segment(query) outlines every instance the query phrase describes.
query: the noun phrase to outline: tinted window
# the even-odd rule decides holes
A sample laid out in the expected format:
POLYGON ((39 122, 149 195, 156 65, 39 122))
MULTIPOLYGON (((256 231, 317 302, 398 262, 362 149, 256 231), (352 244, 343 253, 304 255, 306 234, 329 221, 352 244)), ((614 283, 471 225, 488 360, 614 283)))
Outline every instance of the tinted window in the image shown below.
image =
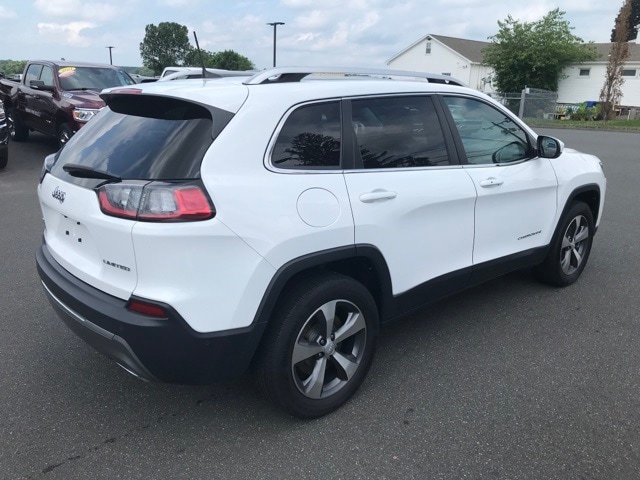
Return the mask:
POLYGON ((282 168, 339 168, 341 139, 340 106, 338 102, 330 102, 303 106, 294 111, 286 120, 279 134, 271 157, 273 165, 282 168))
POLYGON ((82 67, 68 66, 66 67, 60 67, 57 73, 59 78, 61 88, 64 90, 80 90, 87 89, 99 91, 103 89, 112 87, 130 85, 136 83, 123 71, 109 68, 91 67, 82 67))
POLYGON ((481 101, 469 98, 457 97, 446 97, 445 101, 452 115, 464 147, 468 163, 473 164, 507 163, 524 159, 532 156, 533 152, 525 131, 521 128, 503 112, 481 101))
POLYGON ((34 80, 38 80, 42 66, 43 65, 35 64, 31 64, 28 69, 26 73, 25 80, 25 85, 29 86, 30 85, 30 81, 34 80))
POLYGON ((53 69, 49 66, 43 66, 42 72, 41 72, 40 76, 40 80, 44 82, 44 85, 49 86, 53 86, 54 84, 53 69))
POLYGON ((51 171, 54 175, 77 184, 94 185, 93 181, 71 177, 61 169, 67 163, 79 164, 127 179, 173 180, 198 178, 200 174, 200 165, 203 157, 218 132, 228 123, 233 114, 222 110, 211 111, 193 103, 160 97, 150 97, 131 95, 121 95, 115 99, 110 99, 111 108, 106 108, 77 132, 60 152, 59 157, 51 171))
POLYGON ((449 164, 449 158, 440 124, 431 99, 425 96, 419 97, 393 97, 352 101, 352 121, 364 168, 388 168, 436 166, 449 164))

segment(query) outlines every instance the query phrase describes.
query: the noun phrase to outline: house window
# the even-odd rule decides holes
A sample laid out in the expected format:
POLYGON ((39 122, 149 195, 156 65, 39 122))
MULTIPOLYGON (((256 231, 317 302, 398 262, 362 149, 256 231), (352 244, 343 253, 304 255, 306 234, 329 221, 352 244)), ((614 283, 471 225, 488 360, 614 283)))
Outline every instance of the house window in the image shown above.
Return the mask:
POLYGON ((585 68, 587 69, 580 69, 579 72, 579 77, 589 77, 590 75, 590 68, 585 68))
POLYGON ((637 70, 635 69, 623 69, 622 72, 622 76, 625 77, 635 77, 637 72, 637 70))
POLYGON ((431 42, 427 42, 426 45, 425 53, 427 54, 431 54, 431 42))

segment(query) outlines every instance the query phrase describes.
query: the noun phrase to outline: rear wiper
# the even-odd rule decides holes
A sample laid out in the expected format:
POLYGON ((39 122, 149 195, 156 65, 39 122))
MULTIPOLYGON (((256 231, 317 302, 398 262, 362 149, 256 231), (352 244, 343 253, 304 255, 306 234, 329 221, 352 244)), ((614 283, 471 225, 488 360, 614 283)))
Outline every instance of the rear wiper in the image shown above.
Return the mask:
POLYGON ((63 170, 73 177, 82 178, 102 179, 107 180, 111 183, 117 183, 122 181, 122 178, 104 171, 93 169, 93 168, 77 164, 69 163, 62 166, 63 170))

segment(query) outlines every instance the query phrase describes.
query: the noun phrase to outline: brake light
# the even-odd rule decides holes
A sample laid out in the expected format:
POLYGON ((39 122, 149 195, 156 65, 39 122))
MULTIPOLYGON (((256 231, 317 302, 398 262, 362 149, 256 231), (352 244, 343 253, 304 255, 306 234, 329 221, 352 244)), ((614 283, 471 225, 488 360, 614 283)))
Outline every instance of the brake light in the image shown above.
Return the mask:
POLYGON ((200 186, 196 184, 175 184, 152 182, 145 185, 124 183, 108 184, 101 187, 97 191, 100 205, 102 212, 111 216, 142 221, 157 222, 163 222, 196 221, 209 219, 215 217, 215 210, 209 199, 200 186))

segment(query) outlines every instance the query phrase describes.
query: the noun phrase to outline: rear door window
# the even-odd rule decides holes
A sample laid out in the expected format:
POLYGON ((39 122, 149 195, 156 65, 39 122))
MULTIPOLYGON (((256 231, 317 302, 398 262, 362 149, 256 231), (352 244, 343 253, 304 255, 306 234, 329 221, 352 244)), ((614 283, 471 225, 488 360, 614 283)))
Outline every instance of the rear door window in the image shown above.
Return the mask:
POLYGON ((120 95, 108 100, 108 106, 76 133, 61 151, 51 173, 58 177, 77 184, 95 185, 95 180, 72 177, 61 169, 67 163, 77 164, 127 179, 152 180, 174 180, 199 178, 202 159, 214 139, 232 117, 232 113, 219 109, 209 108, 190 102, 165 97, 137 95, 120 95))

